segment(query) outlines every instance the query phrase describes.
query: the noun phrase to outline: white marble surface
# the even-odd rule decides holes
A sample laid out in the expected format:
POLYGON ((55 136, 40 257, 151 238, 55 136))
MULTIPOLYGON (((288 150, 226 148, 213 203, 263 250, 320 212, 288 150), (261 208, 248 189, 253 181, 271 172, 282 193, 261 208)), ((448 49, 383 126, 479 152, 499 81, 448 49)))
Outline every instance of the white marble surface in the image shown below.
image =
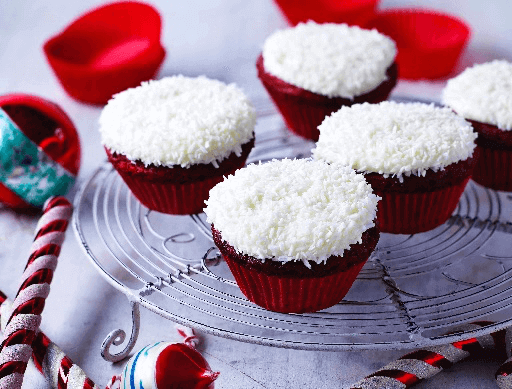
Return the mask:
MULTIPOLYGON (((257 78, 254 63, 266 36, 287 24, 271 0, 246 1, 238 0, 152 0, 163 16, 163 43, 167 50, 167 56, 158 77, 180 73, 191 75, 203 74, 229 82, 237 82, 254 100, 267 97, 257 78)), ((99 138, 97 121, 100 108, 79 103, 66 95, 47 64, 42 51, 43 42, 59 31, 70 21, 87 10, 105 2, 97 0, 72 1, 58 0, 0 0, 0 94, 23 92, 41 96, 57 102, 72 118, 81 135, 83 156, 79 180, 85 180, 105 157, 99 138)), ((113 374, 119 373, 123 364, 110 364, 101 358, 99 351, 102 340, 114 328, 130 328, 130 310, 126 298, 107 283, 84 255, 71 229, 69 229, 43 316, 42 330, 56 343, 102 387, 113 374)), ((346 387, 401 355, 403 351, 325 352, 287 350, 236 342, 208 335, 204 337, 203 352, 213 368, 221 372, 217 388, 325 388, 346 387)), ((382 0, 381 8, 404 6, 421 6, 444 10, 463 18, 473 26, 472 40, 458 68, 495 58, 512 59, 512 36, 511 32, 512 8, 507 0, 483 1, 466 0, 450 1, 442 0, 418 1, 382 0)), ((18 215, 9 210, 0 210, 0 289, 11 297, 15 293, 18 277, 24 268, 36 218, 18 215)), ((416 387, 421 388, 495 388, 494 373, 501 361, 485 358, 480 360, 463 362, 416 387)), ((174 338, 172 323, 142 308, 141 331, 136 348, 155 341, 174 338)), ((444 82, 405 82, 401 81, 393 95, 418 97, 437 100, 444 82)), ((47 388, 46 384, 32 367, 28 369, 24 388, 47 388)))

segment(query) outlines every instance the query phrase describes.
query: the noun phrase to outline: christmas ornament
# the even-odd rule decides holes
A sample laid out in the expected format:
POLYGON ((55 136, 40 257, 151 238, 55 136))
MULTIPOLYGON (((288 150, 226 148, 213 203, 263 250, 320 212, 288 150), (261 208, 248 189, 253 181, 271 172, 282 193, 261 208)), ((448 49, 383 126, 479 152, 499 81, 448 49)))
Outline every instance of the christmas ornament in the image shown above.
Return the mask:
MULTIPOLYGON (((130 359, 124 369, 118 381, 121 388, 138 389, 214 389, 214 381, 218 376, 219 372, 212 372, 207 362, 195 348, 198 339, 189 328, 177 327, 178 333, 185 338, 183 343, 165 342, 160 342, 146 346, 130 359)), ((115 376, 110 384, 112 389, 117 386, 115 376)))
POLYGON ((0 201, 13 208, 20 209, 42 208, 45 201, 52 196, 65 195, 73 185, 80 166, 80 144, 77 132, 69 117, 55 104, 39 97, 23 94, 0 95, 0 201))

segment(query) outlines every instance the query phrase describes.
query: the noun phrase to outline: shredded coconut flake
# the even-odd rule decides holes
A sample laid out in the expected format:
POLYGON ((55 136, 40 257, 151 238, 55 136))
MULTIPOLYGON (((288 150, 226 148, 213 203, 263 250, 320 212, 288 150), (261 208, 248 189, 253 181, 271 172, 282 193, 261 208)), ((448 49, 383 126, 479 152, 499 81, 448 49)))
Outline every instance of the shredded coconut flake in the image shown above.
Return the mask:
POLYGON ((386 101, 379 104, 357 104, 350 107, 344 107, 325 119, 319 127, 320 135, 316 147, 313 151, 314 158, 332 163, 338 163, 349 166, 358 171, 365 172, 376 172, 388 176, 395 176, 402 180, 402 175, 408 176, 412 174, 423 177, 428 169, 439 170, 450 164, 472 157, 477 135, 473 130, 471 124, 449 109, 421 103, 399 103, 386 101))
POLYGON ((330 97, 342 97, 351 99, 374 89, 387 79, 386 71, 393 62, 396 55, 396 46, 393 40, 375 30, 365 30, 358 27, 332 23, 320 24, 311 21, 307 23, 299 23, 296 27, 278 31, 265 40, 262 54, 266 71, 289 83, 307 90, 330 97))
POLYGON ((374 194, 362 175, 347 167, 309 160, 290 160, 286 159, 257 165, 253 164, 239 170, 211 189, 205 210, 208 222, 212 223, 221 233, 223 238, 239 252, 250 255, 263 260, 270 259, 277 261, 302 261, 309 267, 309 261, 320 263, 332 255, 343 255, 343 251, 355 243, 361 242, 362 233, 374 225, 377 203, 380 198, 374 194))
POLYGON ((446 86, 442 93, 442 100, 444 104, 450 107, 465 118, 494 125, 503 130, 508 131, 512 130, 512 64, 504 60, 496 60, 491 62, 476 65, 466 69, 460 74, 447 82, 446 86))
POLYGON ((201 163, 215 165, 227 157, 233 152, 240 156, 242 145, 252 140, 256 119, 255 110, 243 92, 233 84, 228 85, 205 77, 189 78, 180 75, 143 83, 138 87, 129 89, 115 95, 104 108, 100 117, 100 129, 103 144, 115 152, 123 154, 130 160, 139 160, 148 165, 166 166, 179 165, 183 167, 201 163))

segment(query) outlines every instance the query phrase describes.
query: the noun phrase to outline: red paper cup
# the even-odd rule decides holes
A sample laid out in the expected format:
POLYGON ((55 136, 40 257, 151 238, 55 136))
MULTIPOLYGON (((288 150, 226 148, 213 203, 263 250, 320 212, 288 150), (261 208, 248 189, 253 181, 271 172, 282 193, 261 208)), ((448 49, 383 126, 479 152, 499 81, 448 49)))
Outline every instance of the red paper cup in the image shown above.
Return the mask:
POLYGON ((178 214, 182 215, 200 213, 205 206, 204 201, 208 198, 210 189, 223 180, 223 175, 212 176, 200 181, 193 181, 186 183, 175 184, 168 182, 157 182, 147 181, 123 171, 118 170, 121 177, 136 198, 144 205, 148 208, 162 213, 171 214, 178 214))
POLYGON ((148 4, 132 1, 124 1, 106 5, 92 10, 71 23, 64 31, 48 40, 44 45, 44 51, 51 66, 63 87, 69 95, 81 101, 96 104, 105 104, 114 94, 139 84, 154 77, 165 56, 165 49, 160 45, 161 19, 157 10, 148 4))
POLYGON ((268 310, 285 313, 296 313, 315 312, 335 305, 346 295, 366 261, 365 260, 351 267, 345 271, 322 277, 314 278, 285 278, 277 276, 272 276, 241 265, 228 256, 223 256, 231 271, 242 293, 252 302, 268 310))
POLYGON ((307 269, 301 261, 292 265, 292 269, 275 269, 281 265, 272 264, 268 267, 268 262, 273 263, 270 259, 264 262, 251 257, 238 254, 233 247, 223 240, 219 231, 212 226, 212 236, 230 269, 241 291, 249 300, 266 309, 277 312, 288 313, 296 313, 315 312, 332 306, 342 300, 349 290, 360 271, 375 248, 378 242, 380 234, 377 228, 372 228, 364 232, 362 238, 362 243, 351 245, 350 249, 345 251, 343 257, 330 257, 325 264, 312 264, 312 269, 307 269), (329 266, 328 270, 322 266, 329 266))
POLYGON ((336 23, 345 23, 351 25, 363 25, 374 16, 376 8, 378 4, 378 0, 319 0, 315 1, 305 0, 275 0, 280 9, 286 18, 290 25, 294 26, 300 22, 305 22, 309 20, 313 20, 318 23, 325 23, 329 22, 336 23))
POLYGON ((288 83, 269 73, 265 69, 262 55, 260 55, 256 64, 258 75, 265 88, 286 122, 287 127, 296 134, 304 138, 317 141, 319 136, 318 126, 322 123, 325 117, 338 110, 342 107, 365 102, 374 103, 385 101, 396 84, 398 76, 398 70, 395 62, 387 69, 387 80, 382 83, 375 89, 362 95, 349 99, 338 97, 331 98, 326 96, 314 93, 288 83))
POLYGON ((472 179, 481 185, 495 190, 506 191, 512 191, 512 131, 507 131, 501 130, 496 126, 471 120, 469 120, 478 134, 476 141, 480 155, 473 174, 472 179))
MULTIPOLYGON (((81 151, 79 138, 76 128, 65 112, 56 104, 40 97, 26 94, 9 94, 0 97, 0 107, 31 142, 41 151, 41 156, 47 157, 50 164, 56 163, 66 170, 71 182, 75 179, 80 167, 81 157, 81 151)), ((23 210, 28 210, 42 206, 32 204, 7 185, 0 183, 0 201, 12 208, 23 210)), ((59 195, 65 195, 67 190, 63 186, 53 188, 47 186, 48 196, 59 195)), ((37 172, 31 170, 32 180, 37 180, 37 172)), ((37 167, 42 169, 47 163, 40 162, 37 167)), ((22 160, 18 170, 25 164, 22 160)), ((30 166, 36 167, 34 160, 30 166)), ((22 183, 21 175, 17 180, 22 183)), ((20 149, 17 153, 22 153, 25 151, 20 149)), ((1 171, 6 171, 4 166, 1 171)), ((27 164, 31 162, 27 160, 27 164)))
POLYGON ((408 79, 435 79, 444 77, 450 74, 457 62, 470 37, 470 28, 465 22, 450 15, 431 10, 413 9, 390 9, 378 13, 366 24, 364 28, 374 28, 393 39, 397 45, 398 52, 396 60, 400 70, 400 77, 408 79))
POLYGON ((473 157, 452 164, 439 171, 428 170, 425 176, 404 176, 402 183, 395 177, 385 178, 377 173, 366 173, 365 178, 372 187, 374 193, 382 198, 378 203, 377 212, 377 225, 381 232, 397 234, 413 234, 428 231, 442 224, 448 220, 457 206, 461 196, 473 172, 478 159, 478 150, 475 150, 473 157))
POLYGON ((452 214, 456 207, 469 179, 468 176, 465 180, 458 184, 443 189, 426 192, 410 193, 382 192, 374 191, 374 193, 383 199, 378 203, 377 214, 377 224, 382 232, 397 234, 413 234, 431 230, 447 221, 452 214))
POLYGON ((242 152, 239 157, 234 153, 219 163, 219 167, 215 168, 212 164, 203 164, 193 165, 188 168, 177 166, 171 168, 163 166, 145 166, 139 161, 134 163, 123 155, 112 153, 106 148, 108 159, 136 198, 149 209, 168 214, 178 214, 182 215, 200 213, 205 206, 204 201, 208 199, 210 189, 223 180, 225 176, 232 174, 238 169, 243 167, 250 152, 254 145, 254 139, 242 146, 242 152))

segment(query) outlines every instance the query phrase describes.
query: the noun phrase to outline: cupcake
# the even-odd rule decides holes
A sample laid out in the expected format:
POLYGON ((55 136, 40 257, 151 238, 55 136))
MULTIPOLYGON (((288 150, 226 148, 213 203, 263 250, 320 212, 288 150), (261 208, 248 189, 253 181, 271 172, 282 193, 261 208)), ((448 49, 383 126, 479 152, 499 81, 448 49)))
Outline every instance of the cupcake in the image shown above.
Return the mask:
POLYGON ((312 152, 315 159, 349 166, 362 173, 377 195, 383 198, 378 205, 377 224, 382 233, 411 234, 429 230, 444 223, 454 211, 472 173, 476 160, 474 151, 476 134, 469 123, 449 109, 421 103, 399 103, 386 101, 378 104, 360 104, 342 108, 330 116, 319 126, 320 136, 315 148, 312 152))
POLYGON ((318 140, 318 132, 317 128, 324 118, 341 107, 364 102, 377 103, 386 100, 397 81, 396 46, 393 40, 375 30, 366 30, 358 27, 332 23, 320 24, 311 21, 307 23, 300 23, 296 27, 278 31, 272 35, 265 41, 262 53, 257 60, 258 76, 282 115, 289 129, 307 139, 318 140))
POLYGON ((223 177, 244 166, 246 159, 254 144, 255 111, 248 99, 240 89, 233 84, 228 85, 205 77, 190 78, 182 76, 174 76, 155 81, 150 81, 115 95, 104 108, 100 117, 100 130, 104 146, 109 160, 137 199, 149 209, 170 214, 188 214, 200 212, 211 188, 221 181, 223 177))
POLYGON ((442 102, 472 123, 478 134, 476 142, 480 154, 473 175, 473 180, 482 185, 497 190, 512 191, 512 64, 504 60, 496 60, 488 63, 479 64, 465 70, 460 74, 447 82, 446 86, 442 93, 442 102))
POLYGON ((334 305, 344 297, 361 269, 378 242, 379 233, 374 224, 378 199, 362 176, 347 167, 327 164, 321 161, 284 159, 257 165, 252 164, 230 176, 211 190, 205 211, 208 221, 212 226, 213 239, 228 265, 241 291, 249 300, 266 309, 279 312, 291 313, 314 312, 334 305))

